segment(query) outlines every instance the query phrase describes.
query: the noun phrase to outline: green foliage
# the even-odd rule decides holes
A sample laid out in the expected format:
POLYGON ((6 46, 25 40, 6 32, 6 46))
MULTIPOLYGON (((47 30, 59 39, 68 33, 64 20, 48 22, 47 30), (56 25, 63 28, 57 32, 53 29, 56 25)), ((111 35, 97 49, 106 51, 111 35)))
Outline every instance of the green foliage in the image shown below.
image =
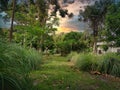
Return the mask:
POLYGON ((70 40, 71 39, 72 40, 79 41, 81 38, 83 34, 84 33, 76 32, 69 32, 71 33, 67 33, 64 38, 64 40, 70 40))
POLYGON ((81 71, 75 70, 77 69, 71 68, 73 67, 73 63, 65 61, 67 60, 67 57, 63 57, 56 55, 49 55, 51 56, 43 57, 44 59, 44 64, 43 64, 41 69, 36 71, 32 72, 32 76, 35 80, 36 87, 39 87, 36 90, 67 90, 119 90, 120 85, 119 82, 119 81, 108 80, 108 78, 105 78, 103 81, 103 77, 94 75, 92 75, 88 73, 81 71))
POLYGON ((62 53, 60 54, 65 53, 63 54, 68 54, 73 51, 73 52, 76 51, 74 52, 79 52, 90 51, 88 50, 89 46, 89 43, 91 42, 87 41, 86 37, 87 38, 89 37, 85 36, 85 34, 84 33, 76 32, 71 32, 69 33, 64 34, 56 35, 56 37, 53 37, 53 38, 55 45, 55 49, 56 47, 58 51, 62 53))
POLYGON ((41 48, 43 50, 47 47, 49 49, 53 49, 54 46, 53 43, 54 45, 53 41, 52 36, 48 34, 52 32, 52 29, 51 31, 46 27, 42 28, 38 26, 40 25, 36 25, 32 26, 34 25, 23 26, 19 25, 21 26, 16 26, 16 31, 14 33, 14 40, 15 42, 20 44, 21 45, 26 46, 24 47, 29 47, 36 48, 38 50, 41 48))
POLYGON ((120 11, 119 13, 120 9, 120 4, 116 4, 118 5, 112 5, 109 7, 107 15, 106 14, 106 18, 105 21, 106 19, 105 25, 106 23, 106 34, 105 34, 107 38, 107 41, 111 42, 109 41, 115 41, 116 45, 115 43, 116 46, 120 46, 120 24, 119 26, 120 20, 120 11))
POLYGON ((76 66, 79 70, 86 71, 98 71, 104 74, 109 74, 115 76, 120 77, 120 55, 113 53, 106 53, 105 55, 97 56, 99 55, 85 54, 77 54, 71 57, 74 57, 75 64, 75 68, 76 66))
POLYGON ((75 64, 78 59, 79 55, 77 52, 71 52, 67 57, 68 61, 69 61, 75 64))
POLYGON ((98 0, 100 1, 96 1, 94 5, 88 6, 87 7, 85 10, 86 11, 81 13, 85 19, 85 20, 89 20, 92 24, 94 21, 95 20, 97 20, 96 23, 97 21, 96 26, 98 22, 98 25, 104 22, 104 19, 107 12, 108 7, 114 2, 111 0, 98 0))
POLYGON ((102 47, 104 51, 107 51, 109 47, 107 45, 103 45, 102 47))
POLYGON ((87 43, 86 36, 85 37, 84 33, 76 32, 73 32, 66 34, 64 40, 67 41, 71 41, 71 51, 75 51, 79 52, 86 51, 87 50, 89 46, 88 45, 88 41, 87 43))
MULTIPOLYGON (((80 54, 76 62, 75 66, 81 70, 84 71, 88 71, 97 70, 98 64, 96 59, 98 59, 96 56, 89 54, 80 54)), ((99 61, 100 60, 98 60, 98 61, 99 61)))
POLYGON ((5 10, 7 9, 8 1, 9 0, 0 0, 0 11, 5 10))
POLYGON ((0 38, 3 38, 5 36, 2 28, 0 28, 0 38))
POLYGON ((38 69, 41 62, 41 57, 40 53, 36 52, 35 50, 24 48, 14 44, 10 44, 3 41, 0 41, 0 58, 1 56, 0 61, 0 88, 3 88, 3 90, 7 90, 5 89, 9 88, 9 90, 34 90, 32 83, 32 80, 29 75, 30 72, 37 69, 37 67, 38 69))
POLYGON ((59 42, 57 43, 58 51, 62 54, 60 55, 64 56, 69 53, 70 53, 71 47, 70 42, 68 41, 62 41, 64 42, 59 42))
POLYGON ((107 53, 109 54, 105 54, 103 57, 102 63, 100 64, 99 68, 100 72, 107 74, 111 74, 111 75, 120 77, 120 56, 116 54, 112 53, 107 53))
POLYGON ((96 54, 97 52, 97 45, 96 44, 98 40, 98 36, 102 36, 98 34, 101 34, 99 33, 101 29, 102 30, 104 27, 105 17, 108 10, 108 7, 114 2, 111 0, 99 0, 94 3, 96 4, 90 5, 89 5, 86 7, 84 12, 80 12, 80 17, 82 15, 84 19, 84 21, 89 23, 89 25, 93 32, 92 34, 93 36, 93 44, 94 42, 93 46, 93 50, 96 54))
POLYGON ((14 33, 13 37, 14 35, 13 41, 19 43, 19 44, 24 46, 26 47, 30 47, 34 48, 33 47, 37 49, 37 50, 41 50, 41 51, 45 49, 45 48, 49 46, 49 48, 53 48, 52 47, 53 40, 51 40, 51 36, 48 34, 53 34, 55 30, 55 28, 53 28, 53 24, 56 25, 58 25, 58 20, 59 19, 55 18, 51 21, 52 22, 46 23, 46 18, 48 21, 52 18, 47 16, 47 11, 48 7, 44 0, 39 1, 39 0, 34 1, 32 0, 28 3, 22 2, 17 5, 16 6, 17 9, 15 15, 15 19, 18 23, 18 24, 15 28, 14 33), (27 7, 26 5, 27 3, 27 7), (50 40, 49 38, 50 36, 50 40), (49 45, 50 43, 50 47, 49 45), (39 20, 36 20, 37 19, 39 20))

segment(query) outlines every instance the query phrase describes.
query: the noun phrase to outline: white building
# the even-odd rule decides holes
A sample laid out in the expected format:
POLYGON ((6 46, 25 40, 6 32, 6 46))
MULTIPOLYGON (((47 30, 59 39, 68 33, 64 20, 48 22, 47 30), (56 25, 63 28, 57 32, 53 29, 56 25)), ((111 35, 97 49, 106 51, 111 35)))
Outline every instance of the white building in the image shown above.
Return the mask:
POLYGON ((114 42, 109 43, 105 42, 97 42, 97 50, 98 52, 96 53, 101 54, 108 52, 119 53, 120 53, 120 47, 114 47, 115 42, 114 44, 114 42), (107 45, 108 47, 107 51, 104 51, 102 47, 103 45, 107 45))

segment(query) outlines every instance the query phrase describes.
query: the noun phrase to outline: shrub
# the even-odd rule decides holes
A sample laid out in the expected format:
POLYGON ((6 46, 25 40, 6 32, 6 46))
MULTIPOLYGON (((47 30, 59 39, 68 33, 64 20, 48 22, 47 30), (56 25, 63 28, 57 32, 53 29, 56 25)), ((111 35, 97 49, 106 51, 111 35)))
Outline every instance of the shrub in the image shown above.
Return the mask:
POLYGON ((100 72, 106 74, 111 74, 111 75, 120 77, 120 56, 114 53, 107 53, 109 54, 105 54, 103 57, 102 63, 100 64, 99 69, 100 72))
POLYGON ((78 59, 79 55, 80 54, 74 54, 76 55, 72 56, 71 61, 72 62, 75 64, 78 59))
POLYGON ((73 61, 73 56, 74 58, 77 54, 78 56, 77 52, 71 52, 70 55, 69 53, 67 57, 68 61, 73 61))
POLYGON ((39 66, 41 62, 41 55, 39 53, 32 49, 27 49, 22 47, 15 44, 5 43, 7 42, 0 41, 0 88, 3 90, 9 90, 7 89, 12 90, 34 90, 33 88, 32 81, 29 76, 29 73, 33 70, 37 69, 39 66))
POLYGON ((108 46, 107 45, 103 45, 102 47, 104 51, 107 51, 108 50, 108 46))
POLYGON ((76 64, 76 68, 77 66, 80 70, 85 71, 97 70, 98 64, 99 59, 98 62, 96 59, 98 59, 97 57, 91 54, 80 54, 78 58, 78 61, 77 59, 75 66, 76 64))
POLYGON ((107 54, 99 56, 100 55, 85 54, 79 54, 79 55, 75 64, 76 67, 83 71, 98 71, 104 74, 109 74, 115 76, 120 77, 120 56, 119 54, 111 53, 107 53, 107 54))

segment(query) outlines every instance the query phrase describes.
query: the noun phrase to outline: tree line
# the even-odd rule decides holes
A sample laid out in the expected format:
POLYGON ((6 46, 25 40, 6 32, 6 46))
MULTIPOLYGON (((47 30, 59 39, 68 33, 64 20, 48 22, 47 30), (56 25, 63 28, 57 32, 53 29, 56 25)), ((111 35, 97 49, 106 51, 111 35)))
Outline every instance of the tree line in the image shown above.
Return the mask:
POLYGON ((54 51, 61 53, 61 54, 68 53, 72 51, 78 51, 76 52, 85 51, 94 51, 95 54, 97 51, 97 42, 100 41, 114 42, 115 46, 120 46, 120 37, 119 39, 120 33, 120 29, 119 25, 120 19, 119 21, 120 16, 119 12, 120 4, 118 3, 116 4, 114 0, 102 0, 96 1, 94 5, 87 6, 83 12, 80 12, 80 15, 82 15, 84 19, 83 21, 88 22, 91 29, 92 29, 92 33, 85 32, 83 33, 73 32, 66 34, 56 35, 55 32, 57 30, 54 26, 60 25, 59 24, 59 18, 57 18, 56 13, 58 11, 60 12, 60 16, 63 17, 71 15, 71 12, 69 15, 68 10, 66 10, 61 8, 58 0, 35 0, 37 1, 31 0, 1 0, 0 3, 1 3, 0 8, 1 11, 6 11, 8 14, 12 19, 11 27, 8 34, 8 31, 4 31, 6 35, 7 39, 9 35, 9 41, 11 42, 15 42, 26 47, 34 48, 40 51, 45 51, 43 50, 50 49, 52 53, 54 51), (50 4, 54 6, 53 10, 49 15, 49 8, 50 4), (17 22, 17 26, 13 26, 13 21, 17 22), (93 48, 93 50, 90 49, 93 48))

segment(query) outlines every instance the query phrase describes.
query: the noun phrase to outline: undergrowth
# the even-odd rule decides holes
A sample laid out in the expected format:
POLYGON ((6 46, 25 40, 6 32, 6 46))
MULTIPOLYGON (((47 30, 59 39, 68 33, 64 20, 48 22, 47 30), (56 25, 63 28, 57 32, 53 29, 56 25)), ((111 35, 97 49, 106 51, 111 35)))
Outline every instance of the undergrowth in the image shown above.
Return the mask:
POLYGON ((32 80, 29 76, 29 73, 33 70, 35 70, 40 67, 39 66, 41 62, 41 54, 36 51, 32 49, 28 49, 17 45, 15 44, 7 43, 1 40, 0 43, 0 88, 1 88, 0 90, 34 90, 32 83, 33 85, 32 80))

